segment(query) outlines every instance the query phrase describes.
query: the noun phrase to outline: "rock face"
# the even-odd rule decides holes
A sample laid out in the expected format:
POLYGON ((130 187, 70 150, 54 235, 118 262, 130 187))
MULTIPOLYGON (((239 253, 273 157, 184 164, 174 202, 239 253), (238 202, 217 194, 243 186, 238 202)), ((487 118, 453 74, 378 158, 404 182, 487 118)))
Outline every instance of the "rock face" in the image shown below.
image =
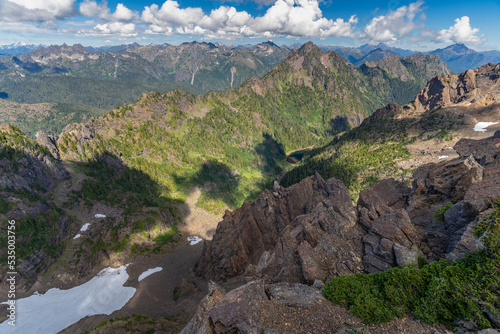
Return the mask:
POLYGON ((36 139, 38 143, 39 144, 46 147, 54 158, 60 160, 60 156, 59 151, 56 145, 57 140, 57 136, 49 136, 46 132, 42 131, 38 131, 36 134, 36 139))
POLYGON ((254 203, 245 203, 243 207, 232 213, 228 212, 218 226, 213 241, 205 245, 203 253, 195 269, 197 273, 206 277, 221 280, 240 275, 263 277, 272 281, 305 282, 311 284, 317 279, 323 281, 334 276, 364 271, 361 261, 361 242, 362 230, 356 223, 356 215, 347 189, 340 181, 333 179, 325 181, 318 174, 286 189, 275 184, 273 191, 264 191, 254 203))
POLYGON ((417 262, 418 257, 422 254, 420 250, 420 237, 419 233, 412 223, 405 208, 410 194, 410 188, 403 183, 390 179, 379 182, 371 188, 361 192, 359 197, 358 204, 359 223, 364 227, 367 232, 363 238, 364 249, 363 262, 367 272, 384 271, 394 266, 417 262))

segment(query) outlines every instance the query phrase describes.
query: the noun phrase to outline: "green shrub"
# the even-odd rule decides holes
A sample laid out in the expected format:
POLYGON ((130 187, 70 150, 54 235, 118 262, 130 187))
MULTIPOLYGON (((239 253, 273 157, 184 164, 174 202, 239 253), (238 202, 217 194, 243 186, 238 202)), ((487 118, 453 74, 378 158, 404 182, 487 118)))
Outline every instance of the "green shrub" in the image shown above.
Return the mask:
POLYGON ((445 216, 444 218, 445 212, 454 204, 450 202, 449 202, 446 204, 436 212, 433 213, 433 216, 437 222, 444 222, 445 220, 445 216))

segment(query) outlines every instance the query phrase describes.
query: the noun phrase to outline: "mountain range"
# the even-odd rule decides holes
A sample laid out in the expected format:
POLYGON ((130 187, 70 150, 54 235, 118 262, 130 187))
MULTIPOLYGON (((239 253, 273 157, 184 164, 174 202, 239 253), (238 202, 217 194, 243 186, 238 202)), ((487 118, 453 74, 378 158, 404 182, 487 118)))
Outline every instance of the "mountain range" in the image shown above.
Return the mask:
POLYGON ((130 264, 128 285, 137 288, 135 299, 116 314, 85 318, 65 329, 67 333, 80 332, 149 331, 196 333, 244 332, 248 330, 287 332, 287 327, 314 332, 358 331, 366 323, 392 321, 370 327, 375 332, 397 333, 402 327, 421 332, 442 330, 434 324, 475 329, 498 326, 498 241, 498 212, 494 204, 500 193, 499 177, 500 65, 489 64, 455 75, 437 54, 417 54, 376 58, 356 66, 332 50, 327 52, 310 42, 290 51, 268 44, 233 49, 211 43, 189 43, 178 46, 129 46, 115 53, 90 51, 78 45, 45 47, 18 57, 4 57, 6 77, 35 82, 85 82, 95 99, 103 98, 96 83, 123 83, 136 74, 147 85, 156 80, 176 80, 188 86, 201 79, 227 89, 197 95, 177 89, 166 92, 140 92, 136 100, 106 109, 81 110, 55 100, 34 104, 11 101, 12 90, 0 106, 2 123, 0 127, 0 193, 1 283, 6 286, 8 221, 16 221, 17 294, 24 297, 54 287, 68 289, 88 281, 103 269, 130 264), (248 76, 260 67, 272 67, 267 73, 231 83, 231 67, 248 76), (139 282, 146 270, 156 270, 156 277, 139 282), (61 131, 53 122, 54 117, 68 123, 61 131), (194 237, 207 240, 197 245, 192 242, 194 237), (416 317, 393 320, 411 313, 416 317), (52 132, 36 131, 40 125, 52 132), (19 130, 26 126, 31 137, 19 130))
MULTIPOLYGON (((195 94, 209 90, 219 91, 240 85, 252 76, 262 76, 287 56, 291 50, 269 42, 250 47, 228 48, 220 44, 192 42, 177 46, 163 45, 140 46, 136 44, 125 46, 117 53, 109 51, 90 52, 81 45, 41 47, 28 54, 2 58, 0 74, 1 95, 11 101, 16 101, 26 108, 32 103, 58 103, 50 115, 51 121, 39 119, 41 115, 18 122, 10 117, 11 124, 22 124, 20 128, 34 136, 41 122, 48 125, 70 117, 79 122, 83 113, 99 115, 120 104, 130 103, 144 91, 158 91, 162 93, 178 88, 195 94)), ((361 78, 364 86, 367 79, 372 87, 365 88, 379 95, 373 99, 386 103, 391 102, 403 104, 409 101, 423 86, 427 80, 436 75, 450 72, 438 58, 427 57, 424 64, 416 55, 399 60, 395 57, 391 66, 387 60, 383 68, 371 62, 370 68, 361 68, 362 76, 352 67, 345 75, 345 80, 361 78)), ((50 125, 44 128, 49 134, 58 134, 62 127, 50 125)), ((11 112, 16 104, 10 102, 9 109, 3 109, 3 113, 15 117, 16 113, 11 112)), ((373 106, 363 107, 357 112, 362 114, 373 106)), ((372 98, 361 95, 357 100, 361 101, 372 98)), ((20 118, 27 111, 18 113, 20 118)), ((23 109, 18 105, 15 109, 23 109)))
MULTIPOLYGON (((500 51, 476 51, 467 47, 463 44, 454 44, 442 49, 438 49, 431 51, 425 52, 425 54, 434 55, 438 55, 443 62, 455 73, 460 73, 470 69, 474 69, 480 66, 490 63, 496 63, 500 62, 500 51)), ((389 57, 396 56, 400 57, 409 56, 418 52, 409 50, 387 46, 380 42, 378 45, 372 45, 366 44, 359 47, 333 47, 321 46, 325 50, 333 50, 357 66, 359 66, 368 61, 381 60, 389 57)))

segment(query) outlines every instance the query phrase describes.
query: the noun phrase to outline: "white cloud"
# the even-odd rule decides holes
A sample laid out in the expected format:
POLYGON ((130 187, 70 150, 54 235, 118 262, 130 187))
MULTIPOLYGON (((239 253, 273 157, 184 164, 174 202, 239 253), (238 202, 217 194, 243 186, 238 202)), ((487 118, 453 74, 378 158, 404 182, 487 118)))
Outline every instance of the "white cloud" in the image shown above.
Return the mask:
POLYGON ((167 0, 160 9, 157 4, 146 6, 142 14, 141 19, 146 23, 155 25, 160 27, 173 25, 180 26, 186 26, 190 24, 194 24, 198 22, 202 19, 204 14, 202 8, 193 8, 189 7, 184 9, 179 8, 178 2, 176 1, 167 0))
POLYGON ((111 35, 119 35, 123 37, 130 37, 137 36, 136 28, 135 24, 131 23, 115 22, 108 23, 100 24, 96 25, 89 33, 79 32, 84 35, 92 35, 97 36, 102 35, 106 36, 111 35))
POLYGON ((109 22, 129 22, 139 17, 137 12, 131 10, 121 3, 118 4, 114 13, 112 13, 108 5, 107 1, 104 1, 99 4, 93 0, 86 0, 81 3, 79 9, 81 14, 88 17, 97 17, 109 22))
POLYGON ((74 4, 76 0, 45 0, 41 1, 23 0, 0 0, 0 21, 19 22, 33 22, 52 21, 69 17, 74 15, 76 11, 74 4))
POLYGON ((458 43, 479 44, 483 42, 480 36, 477 36, 480 30, 477 28, 472 28, 470 24, 470 20, 468 16, 464 16, 455 20, 456 23, 448 29, 444 29, 440 31, 435 39, 436 42, 445 43, 458 43))
MULTIPOLYGON (((418 24, 414 22, 416 15, 422 12, 423 1, 419 1, 400 7, 393 11, 391 9, 388 14, 378 16, 372 19, 369 24, 365 26, 363 33, 359 36, 362 40, 373 43, 377 43, 381 42, 388 43, 400 41, 401 39, 410 35, 414 30, 424 28, 423 24, 418 24)), ((420 19, 425 19, 425 15, 420 15, 420 19)))
POLYGON ((324 18, 318 0, 278 0, 269 8, 263 16, 253 17, 245 11, 238 12, 234 7, 222 6, 211 11, 209 15, 205 14, 201 8, 180 8, 177 1, 167 0, 161 8, 154 4, 144 9, 141 20, 149 25, 148 33, 161 33, 170 34, 174 31, 180 34, 190 34, 203 35, 208 38, 254 37, 327 37, 335 36, 354 37, 353 27, 359 22, 354 15, 347 22, 340 18, 335 20, 324 18))

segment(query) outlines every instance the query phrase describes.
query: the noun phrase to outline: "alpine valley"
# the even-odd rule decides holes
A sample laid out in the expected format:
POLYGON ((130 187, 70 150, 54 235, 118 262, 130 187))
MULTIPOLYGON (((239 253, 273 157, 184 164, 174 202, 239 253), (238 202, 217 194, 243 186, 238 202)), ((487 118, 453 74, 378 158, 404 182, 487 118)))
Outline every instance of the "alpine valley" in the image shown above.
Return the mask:
MULTIPOLYGON (((26 53, 0 55, 0 222, 0 292, 9 291, 8 244, 10 225, 16 224, 16 294, 26 308, 45 297, 33 319, 47 319, 39 332, 83 333, 332 333, 495 333, 500 325, 500 67, 483 54, 457 45, 425 54, 380 45, 355 48, 319 47, 309 42, 295 49, 268 42, 252 46, 228 47, 221 44, 191 42, 178 45, 130 45, 101 49, 65 45, 22 49, 26 53), (42 312, 56 302, 56 295, 89 296, 97 294, 91 308, 83 296, 77 317, 63 322, 42 312)), ((8 305, 2 304, 2 322, 9 315, 8 305)))

